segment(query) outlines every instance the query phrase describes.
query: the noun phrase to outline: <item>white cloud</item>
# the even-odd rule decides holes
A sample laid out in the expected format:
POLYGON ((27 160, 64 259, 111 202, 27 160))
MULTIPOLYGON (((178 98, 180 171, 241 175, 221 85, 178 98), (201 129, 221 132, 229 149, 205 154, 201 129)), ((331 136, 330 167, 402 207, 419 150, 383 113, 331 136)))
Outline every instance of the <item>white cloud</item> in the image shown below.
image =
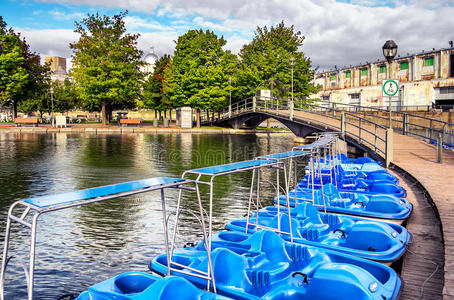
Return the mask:
POLYGON ((126 16, 124 20, 126 26, 129 31, 135 31, 148 30, 166 32, 175 32, 175 29, 172 27, 164 25, 156 21, 148 19, 141 18, 136 16, 126 16))
MULTIPOLYGON (((255 0, 246 1, 242 0, 195 0, 191 1, 173 0, 66 0, 62 2, 78 5, 84 4, 95 7, 130 9, 128 28, 132 31, 153 31, 153 33, 142 33, 141 45, 150 45, 156 43, 156 49, 164 53, 173 52, 174 42, 178 35, 192 28, 212 29, 228 41, 227 48, 237 52, 245 42, 249 42, 256 27, 270 26, 284 20, 287 25, 294 24, 296 31, 300 30, 306 37, 302 48, 306 55, 312 59, 314 66, 319 66, 324 69, 335 65, 339 67, 382 59, 381 47, 386 40, 393 39, 399 44, 398 54, 404 55, 427 49, 448 47, 448 40, 453 40, 452 29, 454 25, 454 6, 452 0, 444 0, 429 2, 421 0, 380 0, 376 1, 366 0, 351 0, 352 3, 344 3, 333 0, 275 0, 271 1, 255 0), (164 26, 150 16, 156 16, 169 21, 164 26), (151 17, 136 17, 138 13, 151 17)), ((55 2, 55 0, 41 0, 45 2, 55 2)))
POLYGON ((42 59, 48 56, 59 56, 67 58, 67 66, 70 65, 70 58, 72 54, 72 51, 69 47, 69 43, 75 42, 79 39, 79 35, 72 30, 61 29, 31 30, 23 30, 19 28, 15 28, 15 32, 20 32, 30 46, 31 50, 40 54, 42 59))
POLYGON ((82 13, 67 13, 56 10, 54 10, 49 12, 49 14, 53 16, 55 20, 65 20, 63 21, 71 20, 80 19, 84 17, 85 15, 82 13))

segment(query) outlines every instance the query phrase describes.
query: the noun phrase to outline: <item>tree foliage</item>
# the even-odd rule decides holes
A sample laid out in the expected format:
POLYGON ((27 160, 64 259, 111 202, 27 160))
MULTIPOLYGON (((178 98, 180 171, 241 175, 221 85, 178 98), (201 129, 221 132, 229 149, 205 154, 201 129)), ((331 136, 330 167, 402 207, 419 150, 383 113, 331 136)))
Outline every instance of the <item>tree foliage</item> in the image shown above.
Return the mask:
POLYGON ((206 31, 201 30, 190 30, 185 34, 179 37, 176 46, 174 58, 170 68, 165 71, 165 85, 166 93, 170 100, 177 106, 185 105, 190 106, 198 110, 203 109, 218 110, 228 105, 229 85, 228 77, 232 75, 236 62, 236 56, 229 51, 225 51, 221 48, 227 43, 223 37, 218 38, 214 32, 208 30, 206 31))
POLYGON ((40 57, 36 52, 31 52, 29 46, 25 40, 20 38, 20 34, 16 34, 12 29, 7 29, 6 24, 0 15, 0 100, 3 105, 12 105, 14 109, 14 115, 17 116, 17 106, 20 102, 35 101, 42 96, 48 85, 49 77, 49 67, 40 65, 40 57))
POLYGON ((294 91, 295 97, 306 97, 317 90, 310 83, 315 72, 311 69, 311 63, 310 59, 305 57, 303 52, 299 51, 303 43, 304 38, 299 31, 295 32, 294 26, 286 27, 283 21, 274 27, 272 26, 269 30, 266 26, 262 28, 258 27, 255 32, 255 36, 251 42, 243 46, 239 54, 241 63, 237 77, 237 91, 235 95, 238 98, 243 98, 255 95, 255 90, 259 85, 265 81, 270 80, 281 82, 285 87, 285 89, 275 90, 273 94, 288 95, 291 83, 291 70, 290 59, 292 56, 295 60, 293 69, 294 91))
POLYGON ((148 108, 160 111, 173 108, 175 107, 173 102, 167 96, 165 92, 163 83, 165 74, 165 70, 169 68, 171 63, 170 55, 164 55, 155 62, 153 73, 146 79, 143 85, 143 95, 142 97, 143 105, 148 108))
POLYGON ((138 34, 127 34, 124 19, 127 14, 127 10, 111 17, 97 14, 90 14, 80 22, 76 22, 76 27, 75 31, 81 35, 79 41, 70 45, 74 52, 72 74, 76 82, 83 106, 90 111, 102 111, 103 124, 107 124, 112 111, 116 109, 134 108, 139 95, 141 82, 143 75, 140 70, 142 53, 137 47, 138 34))

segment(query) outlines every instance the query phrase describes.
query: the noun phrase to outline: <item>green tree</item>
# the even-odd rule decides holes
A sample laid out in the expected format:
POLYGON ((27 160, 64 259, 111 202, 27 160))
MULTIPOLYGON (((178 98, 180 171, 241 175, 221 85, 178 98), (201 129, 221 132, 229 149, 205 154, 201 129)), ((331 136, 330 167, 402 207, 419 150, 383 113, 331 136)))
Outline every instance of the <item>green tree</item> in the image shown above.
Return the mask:
POLYGON ((170 67, 171 61, 170 55, 164 55, 155 62, 153 73, 147 78, 143 85, 143 95, 142 97, 143 105, 148 108, 153 109, 156 111, 160 111, 174 108, 173 104, 167 96, 165 92, 163 83, 165 74, 165 70, 170 67))
POLYGON ((228 77, 232 74, 236 64, 236 56, 229 51, 224 51, 222 48, 226 43, 223 37, 219 38, 214 32, 207 30, 205 31, 201 30, 190 30, 185 34, 179 37, 176 45, 175 54, 170 68, 166 69, 164 85, 165 92, 175 107, 183 105, 187 105, 197 109, 197 126, 200 127, 200 109, 218 110, 228 104, 229 86, 228 77))
POLYGON ((137 47, 138 34, 127 34, 124 19, 127 14, 127 10, 111 17, 91 14, 80 22, 76 22, 76 32, 81 35, 79 41, 69 45, 74 50, 72 75, 77 83, 77 88, 84 107, 91 111, 102 111, 103 124, 108 124, 113 110, 117 109, 134 108, 140 92, 140 87, 143 75, 140 70, 142 53, 137 47))
POLYGON ((51 85, 53 89, 53 102, 54 112, 59 112, 63 113, 68 111, 72 109, 81 107, 81 101, 76 89, 76 85, 67 78, 62 82, 58 81, 54 81, 51 85))
POLYGON ((17 107, 20 102, 35 101, 41 96, 46 86, 49 76, 49 67, 40 65, 40 57, 36 52, 31 52, 29 46, 25 40, 21 40, 20 35, 15 33, 12 29, 7 29, 2 17, 0 15, 0 100, 3 105, 13 106, 15 118, 17 115, 17 107))
MULTIPOLYGON (((303 52, 299 51, 303 43, 304 38, 299 31, 295 32, 294 26, 286 27, 283 21, 274 27, 272 26, 269 30, 266 26, 262 28, 258 27, 255 32, 255 36, 251 42, 243 46, 239 54, 241 63, 237 77, 237 89, 235 95, 236 98, 243 98, 255 95, 255 89, 263 82, 269 80, 275 80, 284 84, 286 89, 280 92, 280 96, 284 96, 290 88, 291 82, 291 72, 290 57, 295 59, 293 72, 294 74, 294 97, 306 97, 318 90, 310 83, 313 78, 314 72, 311 68, 311 63, 310 59, 305 57, 303 52)), ((279 94, 279 89, 273 93, 279 94)))

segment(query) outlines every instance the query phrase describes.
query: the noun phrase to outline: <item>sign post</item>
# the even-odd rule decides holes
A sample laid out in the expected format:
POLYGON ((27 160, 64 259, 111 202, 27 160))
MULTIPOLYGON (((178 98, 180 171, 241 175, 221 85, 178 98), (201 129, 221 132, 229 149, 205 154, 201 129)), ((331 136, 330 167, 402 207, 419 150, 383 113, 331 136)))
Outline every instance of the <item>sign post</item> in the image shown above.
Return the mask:
POLYGON ((388 109, 389 111, 389 128, 392 128, 392 97, 393 97, 398 93, 399 89, 399 80, 395 79, 387 79, 389 80, 384 80, 382 84, 382 96, 385 97, 389 97, 388 109))

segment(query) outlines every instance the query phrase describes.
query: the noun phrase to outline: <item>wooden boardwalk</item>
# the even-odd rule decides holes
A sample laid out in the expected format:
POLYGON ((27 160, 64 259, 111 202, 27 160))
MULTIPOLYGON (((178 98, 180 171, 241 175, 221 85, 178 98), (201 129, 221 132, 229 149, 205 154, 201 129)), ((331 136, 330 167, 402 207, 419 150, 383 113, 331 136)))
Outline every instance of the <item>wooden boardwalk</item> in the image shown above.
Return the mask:
MULTIPOLYGON (((404 281, 409 286, 403 296, 409 299, 418 299, 419 297, 416 292, 423 284, 426 276, 420 273, 435 269, 435 264, 424 259, 421 255, 428 254, 445 255, 437 259, 432 259, 444 271, 433 275, 431 279, 426 282, 423 295, 431 295, 425 299, 441 299, 439 286, 442 281, 443 287, 442 294, 444 299, 454 299, 454 152, 443 151, 443 163, 437 163, 436 147, 414 137, 394 133, 393 156, 392 166, 402 170, 415 179, 427 193, 428 202, 434 204, 435 212, 438 212, 441 224, 442 242, 437 250, 432 249, 426 241, 437 241, 436 232, 440 230, 434 219, 428 216, 429 212, 428 205, 416 198, 415 206, 421 206, 422 209, 416 212, 409 223, 410 231, 415 237, 414 242, 410 247, 410 251, 415 252, 414 259, 408 260, 404 266, 404 281), (409 295, 409 288, 416 293, 409 295)), ((322 125, 329 129, 336 130, 340 127, 339 121, 324 116, 306 112, 295 112, 295 119, 305 120, 310 119, 315 123, 322 125)), ((357 128, 347 127, 347 134, 349 130, 358 135, 357 128)), ((363 136, 364 139, 372 139, 372 137, 363 136)), ((411 253, 406 256, 411 257, 411 253)))
POLYGON ((407 190, 407 200, 413 204, 413 210, 412 214, 406 223, 406 227, 412 234, 412 239, 403 258, 401 276, 405 283, 400 299, 405 300, 423 299, 438 300, 442 299, 443 282, 444 273, 443 269, 444 263, 443 243, 439 219, 434 209, 430 204, 425 192, 411 177, 404 173, 393 169, 392 173, 399 178, 399 184, 407 190))

